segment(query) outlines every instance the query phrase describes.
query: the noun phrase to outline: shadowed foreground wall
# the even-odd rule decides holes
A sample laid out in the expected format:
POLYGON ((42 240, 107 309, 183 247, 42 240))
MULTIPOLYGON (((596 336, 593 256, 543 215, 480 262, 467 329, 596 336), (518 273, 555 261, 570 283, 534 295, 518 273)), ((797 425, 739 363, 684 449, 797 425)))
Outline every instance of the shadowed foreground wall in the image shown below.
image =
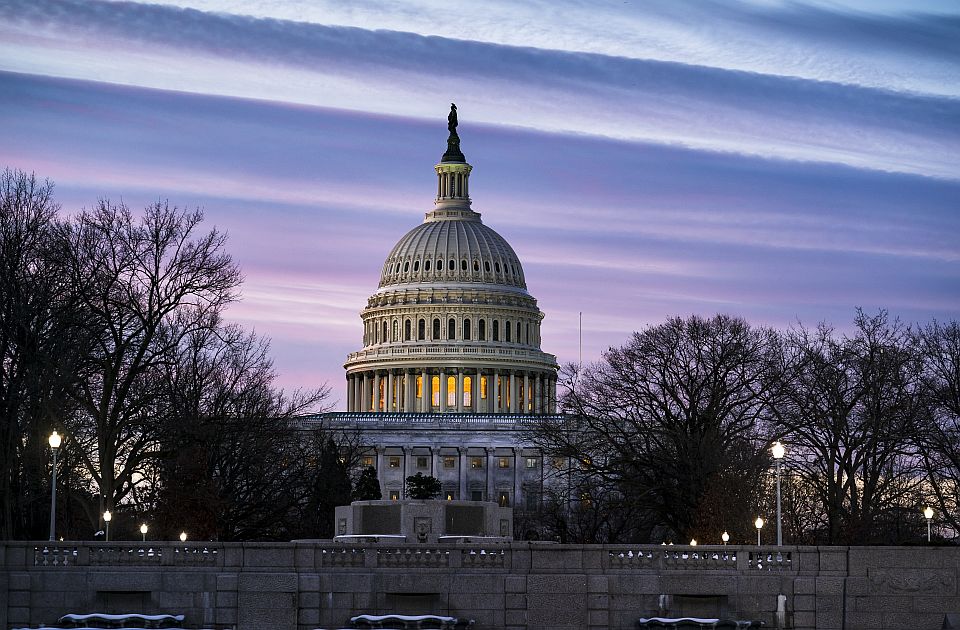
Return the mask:
POLYGON ((774 628, 777 594, 786 595, 788 627, 800 629, 881 628, 940 629, 945 613, 960 613, 958 589, 959 548, 915 547, 783 547, 779 556, 775 547, 586 546, 516 543, 493 545, 349 545, 324 542, 272 543, 58 543, 0 543, 0 629, 52 622, 67 612, 103 612, 186 613, 188 625, 218 628, 298 630, 341 627, 352 614, 385 612, 438 613, 476 619, 478 628, 539 629, 632 628, 637 618, 660 613, 758 619, 774 628))

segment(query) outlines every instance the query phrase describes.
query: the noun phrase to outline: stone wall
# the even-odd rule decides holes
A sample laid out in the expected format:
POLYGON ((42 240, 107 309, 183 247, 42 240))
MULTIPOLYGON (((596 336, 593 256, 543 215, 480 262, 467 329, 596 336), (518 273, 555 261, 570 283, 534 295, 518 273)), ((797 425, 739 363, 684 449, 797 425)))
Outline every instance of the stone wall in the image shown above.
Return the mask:
POLYGON ((49 624, 65 613, 102 612, 184 613, 192 627, 294 630, 341 627, 354 614, 392 612, 445 614, 476 619, 478 629, 545 630, 633 628, 637 618, 652 615, 724 617, 761 620, 776 628, 777 595, 786 595, 786 627, 801 629, 888 628, 941 629, 945 613, 960 614, 960 595, 957 590, 960 549, 929 547, 784 547, 586 546, 522 543, 479 545, 339 544, 324 542, 268 543, 0 543, 0 629, 49 624))

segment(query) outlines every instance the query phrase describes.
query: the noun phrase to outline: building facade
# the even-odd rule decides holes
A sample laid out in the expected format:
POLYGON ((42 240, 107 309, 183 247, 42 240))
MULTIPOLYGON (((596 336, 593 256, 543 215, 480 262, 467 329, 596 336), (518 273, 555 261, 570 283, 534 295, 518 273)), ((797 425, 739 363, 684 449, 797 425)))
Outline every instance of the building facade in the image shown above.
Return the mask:
POLYGON ((455 104, 449 114, 447 149, 434 169, 438 180, 433 209, 391 249, 383 265, 379 285, 361 313, 363 348, 349 355, 345 363, 347 413, 329 413, 312 421, 363 431, 363 441, 371 446, 360 463, 377 469, 384 498, 404 499, 404 479, 419 472, 441 479, 444 498, 460 500, 491 500, 510 507, 533 508, 542 493, 543 465, 539 452, 523 444, 522 431, 538 417, 556 413, 557 358, 540 350, 542 314, 526 286, 522 264, 510 244, 483 221, 471 205, 470 186, 471 167, 460 149, 455 104))

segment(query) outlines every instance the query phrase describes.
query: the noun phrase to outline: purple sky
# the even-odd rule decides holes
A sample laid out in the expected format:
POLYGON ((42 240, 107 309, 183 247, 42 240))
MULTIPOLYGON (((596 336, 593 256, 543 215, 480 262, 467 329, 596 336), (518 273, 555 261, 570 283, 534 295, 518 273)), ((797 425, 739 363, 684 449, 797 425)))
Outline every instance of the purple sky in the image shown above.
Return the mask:
POLYGON ((208 223, 229 232, 229 248, 246 273, 242 299, 228 315, 270 337, 282 386, 313 386, 328 381, 342 399, 342 360, 361 345, 360 311, 376 286, 383 259, 397 240, 432 208, 434 166, 445 148, 447 109, 457 101, 463 150, 475 170, 470 184, 476 211, 512 244, 524 264, 529 289, 545 313, 543 348, 564 362, 578 359, 577 313, 583 311, 583 359, 591 360, 635 330, 678 314, 727 312, 779 327, 825 320, 847 328, 856 307, 888 309, 905 320, 960 319, 960 14, 954 2, 851 0, 830 3, 732 2, 494 2, 453 4, 447 2, 197 1, 154 4, 84 0, 8 0, 0 4, 0 163, 55 180, 58 199, 69 212, 108 197, 138 208, 162 196, 180 205, 204 207, 208 223))

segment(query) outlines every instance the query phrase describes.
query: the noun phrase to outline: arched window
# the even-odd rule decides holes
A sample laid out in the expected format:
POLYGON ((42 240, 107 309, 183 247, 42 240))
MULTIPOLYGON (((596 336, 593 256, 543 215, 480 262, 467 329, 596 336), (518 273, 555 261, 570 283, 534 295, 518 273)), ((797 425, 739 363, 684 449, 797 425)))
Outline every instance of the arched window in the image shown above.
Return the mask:
POLYGON ((468 264, 466 260, 465 259, 461 261, 461 271, 465 271, 464 272, 468 270, 468 264))
POLYGON ((495 270, 497 274, 500 274, 501 272, 500 264, 499 262, 495 262, 495 270))
POLYGON ((411 341, 411 320, 407 319, 404 324, 404 341, 411 341))
POLYGON ((465 319, 463 323, 463 339, 467 341, 471 340, 471 319, 465 319))
POLYGON ((456 338, 456 321, 452 318, 448 320, 447 339, 452 340, 456 338))
POLYGON ((431 268, 431 262, 429 259, 424 261, 424 270, 425 272, 429 272, 431 268))
POLYGON ((404 272, 405 273, 409 271, 409 261, 405 261, 404 264, 403 270, 404 272))
POLYGON ((440 380, 438 376, 433 376, 431 380, 432 393, 431 398, 431 403, 433 407, 438 407, 440 402, 440 380))
POLYGON ((490 265, 489 261, 484 261, 484 268, 485 272, 489 273, 490 271, 490 265))
POLYGON ((420 262, 419 260, 415 260, 414 263, 413 270, 415 273, 419 271, 420 262))
POLYGON ((516 324, 516 340, 517 344, 522 342, 521 337, 521 323, 518 321, 516 324))
POLYGON ((440 339, 440 334, 441 324, 439 319, 435 318, 433 321, 433 333, 432 340, 436 341, 440 339))
POLYGON ((484 319, 480 319, 478 322, 478 341, 486 341, 486 323, 484 319))
POLYGON ((478 272, 480 271, 480 267, 479 263, 480 262, 475 260, 473 263, 473 270, 474 272, 478 272))
POLYGON ((472 407, 472 397, 473 377, 469 376, 465 376, 463 380, 464 382, 463 403, 465 407, 472 407))
POLYGON ((499 320, 493 320, 492 337, 492 341, 499 341, 499 320))
POLYGON ((505 341, 509 343, 510 341, 511 343, 511 329, 512 331, 511 325, 509 321, 505 322, 505 341))
POLYGON ((417 336, 418 340, 425 340, 425 320, 421 318, 418 323, 418 334, 417 336))
POLYGON ((443 271, 443 267, 444 263, 443 259, 438 259, 436 262, 436 267, 437 271, 443 271))
POLYGON ((456 266, 454 258, 449 260, 449 265, 448 267, 449 271, 453 272, 456 270, 456 266))
POLYGON ((381 339, 384 344, 388 341, 388 325, 386 321, 382 321, 382 334, 381 339))
POLYGON ((392 325, 392 341, 395 342, 399 341, 399 324, 398 320, 393 320, 392 325))
POLYGON ((447 407, 455 407, 457 404, 457 382, 455 377, 449 376, 447 379, 447 407))

